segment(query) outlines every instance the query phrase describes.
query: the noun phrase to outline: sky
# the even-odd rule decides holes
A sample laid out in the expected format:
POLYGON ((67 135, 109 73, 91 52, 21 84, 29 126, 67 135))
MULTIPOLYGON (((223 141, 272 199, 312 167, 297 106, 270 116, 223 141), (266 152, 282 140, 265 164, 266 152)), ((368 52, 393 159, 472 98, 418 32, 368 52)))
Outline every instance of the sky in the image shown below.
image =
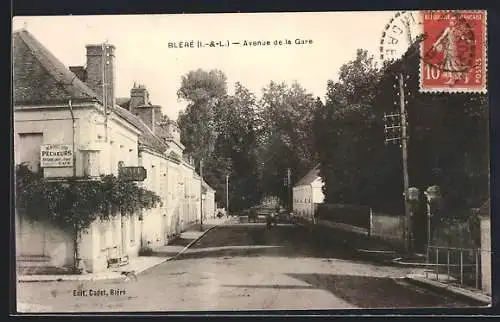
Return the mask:
POLYGON ((179 112, 188 104, 178 99, 176 93, 180 86, 182 76, 192 70, 201 69, 220 69, 227 76, 229 93, 233 92, 235 82, 240 82, 259 97, 263 89, 270 81, 291 83, 296 80, 308 91, 324 100, 327 81, 338 79, 339 68, 354 57, 358 48, 366 49, 377 58, 381 55, 379 49, 383 31, 396 12, 380 12, 263 13, 144 15, 82 16, 51 16, 13 17, 13 31, 24 28, 32 34, 59 59, 67 66, 85 65, 86 55, 85 45, 106 42, 115 45, 116 97, 128 97, 134 82, 145 85, 149 92, 152 104, 161 105, 164 114, 176 121, 179 112), (213 41, 234 42, 283 40, 291 40, 291 45, 251 47, 231 44, 227 47, 185 48, 169 48, 169 43, 196 41, 208 42, 213 41), (295 39, 312 40, 312 44, 295 44, 295 39))

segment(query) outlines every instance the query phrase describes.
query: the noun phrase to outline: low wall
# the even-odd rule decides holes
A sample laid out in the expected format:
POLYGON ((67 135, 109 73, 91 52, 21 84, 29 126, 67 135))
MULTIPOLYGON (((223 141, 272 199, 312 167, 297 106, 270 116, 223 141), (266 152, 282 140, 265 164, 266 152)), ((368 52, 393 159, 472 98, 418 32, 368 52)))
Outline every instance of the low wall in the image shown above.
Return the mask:
POLYGON ((384 238, 394 240, 400 240, 404 241, 404 218, 405 217, 379 213, 372 213, 371 220, 370 231, 370 235, 384 238))
POLYGON ((368 236, 370 234, 369 233, 368 229, 350 225, 342 223, 340 223, 324 220, 318 220, 318 224, 329 228, 338 229, 343 231, 347 231, 353 233, 359 234, 360 235, 364 235, 368 236))
POLYGON ((366 206, 351 205, 341 204, 318 204, 316 211, 316 216, 318 220, 330 221, 331 222, 340 223, 352 226, 369 229, 370 225, 370 208, 366 206))
POLYGON ((316 210, 317 224, 328 228, 340 230, 365 236, 369 239, 385 242, 398 248, 404 246, 404 233, 405 229, 404 222, 404 217, 400 215, 395 215, 373 212, 369 207, 352 205, 330 204, 318 204, 316 210))

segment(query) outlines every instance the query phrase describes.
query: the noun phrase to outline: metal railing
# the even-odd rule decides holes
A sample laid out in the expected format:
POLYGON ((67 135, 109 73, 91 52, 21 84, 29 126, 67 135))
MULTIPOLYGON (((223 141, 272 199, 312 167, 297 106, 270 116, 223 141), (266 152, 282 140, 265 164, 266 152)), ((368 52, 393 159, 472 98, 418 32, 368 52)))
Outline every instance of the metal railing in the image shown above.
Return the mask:
POLYGON ((434 278, 438 281, 453 284, 457 284, 461 286, 473 287, 477 289, 481 289, 481 269, 480 265, 481 259, 481 249, 477 248, 466 248, 437 246, 427 246, 427 267, 425 274, 426 278, 434 278))

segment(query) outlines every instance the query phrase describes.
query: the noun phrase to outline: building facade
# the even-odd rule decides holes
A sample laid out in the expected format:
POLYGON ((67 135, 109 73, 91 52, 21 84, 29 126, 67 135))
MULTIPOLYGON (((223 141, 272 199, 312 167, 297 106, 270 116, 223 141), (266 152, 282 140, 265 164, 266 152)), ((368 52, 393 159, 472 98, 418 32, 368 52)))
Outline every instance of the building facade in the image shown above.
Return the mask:
POLYGON ((292 190, 293 196, 293 210, 295 215, 304 220, 313 221, 314 219, 315 210, 318 204, 323 203, 324 199, 324 195, 322 191, 323 181, 319 173, 319 164, 312 169, 303 177, 299 180, 292 190))
MULTIPOLYGON (((151 248, 166 244, 190 224, 199 220, 201 214, 196 206, 196 201, 201 199, 200 179, 193 166, 182 157, 184 147, 180 142, 180 131, 176 124, 163 116, 159 106, 151 105, 147 88, 133 85, 129 99, 115 99, 115 47, 109 44, 87 45, 86 67, 74 66, 68 68, 40 43, 26 29, 13 33, 14 123, 14 156, 16 164, 26 163, 33 171, 43 171, 44 178, 63 181, 69 178, 79 178, 83 180, 98 180, 101 176, 111 174, 118 175, 121 166, 143 166, 147 172, 147 178, 138 185, 156 193, 162 201, 160 206, 129 216, 122 216, 119 212, 106 221, 97 220, 82 233, 77 244, 80 264, 86 271, 95 272, 106 270, 112 260, 127 260, 138 255, 141 248, 151 248), (59 149, 66 149, 69 157, 61 164, 50 164, 54 159, 41 157, 46 149, 48 155, 59 149)), ((16 208, 16 251, 18 262, 27 263, 34 258, 54 267, 72 266, 74 262, 74 233, 55 226, 48 222, 32 222, 26 219, 22 209, 16 208)))
POLYGON ((215 194, 215 190, 212 188, 203 180, 203 188, 202 186, 203 192, 202 196, 203 200, 203 218, 215 218, 216 214, 215 194))

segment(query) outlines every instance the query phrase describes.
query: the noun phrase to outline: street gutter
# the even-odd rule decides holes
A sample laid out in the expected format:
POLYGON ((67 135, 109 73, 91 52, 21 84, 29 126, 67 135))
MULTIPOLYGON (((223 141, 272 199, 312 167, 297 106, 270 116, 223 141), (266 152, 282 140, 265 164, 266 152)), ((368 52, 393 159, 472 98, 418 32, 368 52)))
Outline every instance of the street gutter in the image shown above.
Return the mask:
POLYGON ((166 259, 166 261, 170 261, 175 260, 186 251, 194 244, 204 237, 207 233, 218 226, 219 225, 214 225, 216 226, 211 227, 203 232, 202 234, 193 240, 187 245, 178 253, 175 255, 171 257, 166 259))
POLYGON ((491 306, 492 301, 491 297, 487 296, 487 295, 465 289, 451 285, 446 284, 431 280, 417 274, 409 274, 404 278, 410 283, 432 289, 439 292, 444 293, 450 294, 451 293, 455 296, 461 298, 470 302, 479 303, 485 306, 491 306))

